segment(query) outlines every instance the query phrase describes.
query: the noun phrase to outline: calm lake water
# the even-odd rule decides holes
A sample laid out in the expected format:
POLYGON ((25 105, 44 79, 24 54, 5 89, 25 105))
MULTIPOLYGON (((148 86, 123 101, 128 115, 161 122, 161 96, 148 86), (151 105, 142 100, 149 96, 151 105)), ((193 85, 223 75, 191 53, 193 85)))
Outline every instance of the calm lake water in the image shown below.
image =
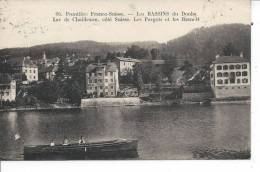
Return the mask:
POLYGON ((111 139, 112 138, 133 138, 139 140, 138 151, 140 159, 193 159, 192 150, 201 147, 217 148, 233 150, 250 150, 250 104, 220 104, 211 106, 189 105, 183 105, 172 107, 149 106, 145 107, 134 106, 128 107, 112 107, 90 108, 79 110, 36 111, 20 112, 0 112, 0 157, 6 159, 19 160, 23 159, 23 145, 48 144, 53 137, 56 143, 63 141, 65 135, 72 141, 76 141, 81 135, 90 141, 111 139), (18 132, 21 138, 15 141, 14 136, 18 132))

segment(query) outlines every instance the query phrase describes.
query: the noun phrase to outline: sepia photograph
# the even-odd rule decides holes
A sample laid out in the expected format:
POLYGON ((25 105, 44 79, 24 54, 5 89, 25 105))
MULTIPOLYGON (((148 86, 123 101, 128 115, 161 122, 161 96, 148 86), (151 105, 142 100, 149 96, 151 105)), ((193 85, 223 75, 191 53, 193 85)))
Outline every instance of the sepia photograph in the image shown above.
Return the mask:
POLYGON ((163 1, 133 0, 120 1, 116 0, 36 0, 0 0, 0 161, 94 160, 251 160, 251 154, 251 0, 167 0, 163 1))

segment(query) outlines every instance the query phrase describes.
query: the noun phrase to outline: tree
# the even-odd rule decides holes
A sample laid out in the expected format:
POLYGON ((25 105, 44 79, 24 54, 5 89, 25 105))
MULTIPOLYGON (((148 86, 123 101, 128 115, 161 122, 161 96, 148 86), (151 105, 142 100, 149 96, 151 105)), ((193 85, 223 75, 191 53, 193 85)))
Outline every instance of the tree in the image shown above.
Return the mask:
POLYGON ((62 57, 59 62, 58 64, 58 68, 56 72, 55 73, 55 79, 60 81, 65 79, 67 74, 68 65, 65 58, 63 57, 62 57))
POLYGON ((185 82, 189 80, 187 79, 189 79, 193 76, 194 72, 193 66, 189 61, 185 60, 183 64, 179 69, 179 70, 183 71, 182 80, 185 82))
POLYGON ((130 57, 138 59, 151 59, 151 55, 149 51, 147 50, 149 49, 145 49, 140 47, 136 45, 132 45, 132 46, 127 48, 127 50, 125 54, 126 57, 130 56, 130 57))
POLYGON ((224 56, 228 56, 237 55, 239 52, 238 51, 230 41, 229 43, 225 45, 222 51, 222 52, 224 56))
POLYGON ((129 84, 133 83, 133 75, 134 75, 132 71, 130 70, 128 70, 127 72, 126 70, 126 74, 122 76, 119 76, 119 83, 124 84, 129 84))
POLYGON ((151 52, 151 56, 153 60, 158 59, 160 59, 160 53, 159 49, 155 48, 153 48, 152 50, 151 48, 150 54, 151 52))
POLYGON ((138 96, 139 95, 143 92, 141 91, 145 88, 144 87, 142 72, 142 68, 141 64, 136 64, 134 68, 134 83, 137 88, 138 92, 138 96))

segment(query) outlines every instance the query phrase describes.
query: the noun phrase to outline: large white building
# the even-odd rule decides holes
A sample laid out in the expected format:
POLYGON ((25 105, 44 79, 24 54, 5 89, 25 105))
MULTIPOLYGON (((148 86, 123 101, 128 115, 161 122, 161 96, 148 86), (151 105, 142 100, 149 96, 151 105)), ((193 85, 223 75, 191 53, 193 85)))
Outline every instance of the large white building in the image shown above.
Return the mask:
POLYGON ((215 95, 215 98, 222 99, 222 98, 241 97, 250 97, 250 62, 242 56, 216 56, 216 60, 212 62, 211 68, 210 79, 211 83, 211 87, 215 95))
POLYGON ((124 76, 128 74, 128 73, 132 73, 133 72, 133 68, 136 63, 141 63, 141 61, 137 59, 129 58, 119 57, 115 57, 113 60, 113 61, 117 66, 119 70, 120 74, 120 76, 124 76))
POLYGON ((3 101, 11 101, 9 102, 15 101, 16 97, 16 81, 14 80, 10 80, 12 81, 4 82, 0 83, 0 100, 3 101))
POLYGON ((34 64, 30 59, 30 57, 24 57, 22 64, 20 67, 21 72, 26 75, 26 80, 29 82, 38 81, 38 69, 37 65, 34 64))
POLYGON ((103 64, 99 63, 95 64, 91 64, 87 66, 86 71, 86 91, 88 96, 91 97, 116 97, 119 90, 118 71, 116 64, 109 62, 110 63, 103 64))

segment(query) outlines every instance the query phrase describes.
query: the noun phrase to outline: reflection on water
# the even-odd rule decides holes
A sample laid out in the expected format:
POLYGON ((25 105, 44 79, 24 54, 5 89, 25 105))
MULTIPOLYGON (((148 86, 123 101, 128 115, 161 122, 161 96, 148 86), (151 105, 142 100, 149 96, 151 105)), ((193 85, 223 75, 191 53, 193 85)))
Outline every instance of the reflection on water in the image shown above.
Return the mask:
POLYGON ((50 140, 54 139, 56 143, 61 142, 65 136, 69 137, 71 142, 75 141, 82 135, 88 140, 103 140, 115 138, 132 138, 139 139, 138 152, 141 159, 193 159, 192 151, 198 147, 202 148, 204 147, 236 150, 238 151, 250 149, 250 105, 245 104, 241 105, 217 105, 207 106, 190 105, 170 107, 157 107, 159 106, 143 107, 134 106, 130 107, 114 107, 92 108, 77 110, 43 111, 39 112, 0 112, 0 157, 8 159, 23 159, 23 145, 45 144, 49 144, 50 140), (13 135, 18 132, 21 136, 20 140, 15 141, 13 135))

